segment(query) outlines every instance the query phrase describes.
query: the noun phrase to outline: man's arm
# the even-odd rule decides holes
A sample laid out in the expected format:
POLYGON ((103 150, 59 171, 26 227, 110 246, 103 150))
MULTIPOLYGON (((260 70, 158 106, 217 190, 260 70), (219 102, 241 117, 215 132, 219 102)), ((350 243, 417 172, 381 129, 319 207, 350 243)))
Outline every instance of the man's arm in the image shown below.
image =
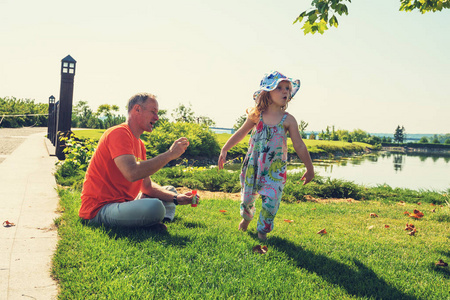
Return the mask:
POLYGON ((153 174, 159 170, 172 160, 177 158, 181 156, 185 151, 189 143, 187 139, 183 137, 175 141, 172 145, 169 150, 151 159, 143 161, 136 162, 134 155, 122 155, 115 158, 114 160, 117 166, 123 175, 128 181, 132 182, 148 177, 153 174))

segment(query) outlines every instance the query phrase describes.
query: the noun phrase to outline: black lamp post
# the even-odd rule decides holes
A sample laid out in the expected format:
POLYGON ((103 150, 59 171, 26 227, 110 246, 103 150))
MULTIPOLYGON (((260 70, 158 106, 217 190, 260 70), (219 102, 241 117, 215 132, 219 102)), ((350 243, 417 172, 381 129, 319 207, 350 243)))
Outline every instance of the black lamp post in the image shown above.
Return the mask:
POLYGON ((52 136, 54 131, 53 124, 53 118, 55 102, 55 98, 52 94, 49 98, 48 118, 47 122, 48 124, 48 129, 47 138, 52 141, 52 136))
POLYGON ((64 141, 60 141, 60 137, 68 137, 71 132, 71 119, 72 115, 73 95, 74 80, 76 65, 76 60, 69 55, 61 60, 61 80, 60 93, 57 124, 57 136, 56 155, 60 160, 64 160, 65 156, 63 152, 65 145, 64 141))

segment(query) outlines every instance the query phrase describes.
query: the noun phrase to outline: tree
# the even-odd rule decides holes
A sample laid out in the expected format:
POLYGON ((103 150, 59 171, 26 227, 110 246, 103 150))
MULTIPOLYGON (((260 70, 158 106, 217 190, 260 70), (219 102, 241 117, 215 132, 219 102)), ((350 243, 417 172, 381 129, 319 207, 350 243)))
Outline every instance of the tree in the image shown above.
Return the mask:
POLYGON ((350 138, 351 136, 352 141, 357 142, 364 142, 365 140, 368 136, 367 132, 361 129, 356 129, 350 133, 350 138))
POLYGON ((126 118, 125 117, 120 115, 117 115, 113 112, 118 112, 120 108, 116 105, 103 104, 98 107, 96 114, 100 117, 98 118, 103 121, 103 128, 108 128, 119 124, 125 122, 126 118))
POLYGON ((207 126, 208 127, 215 126, 216 124, 212 119, 206 116, 198 116, 200 117, 195 117, 197 124, 202 124, 207 126))
POLYGON ((215 122, 210 118, 206 116, 197 116, 195 115, 190 103, 189 102, 189 106, 187 106, 183 104, 179 104, 179 105, 174 111, 172 114, 172 118, 173 116, 175 122, 194 123, 205 125, 209 127, 211 126, 215 126, 215 122))
POLYGON ((190 102, 188 107, 183 104, 179 104, 179 106, 173 111, 172 116, 176 122, 194 123, 195 122, 194 113, 191 107, 191 106, 190 102))
POLYGON ((398 125, 395 131, 394 136, 394 142, 401 143, 403 143, 406 137, 405 136, 405 128, 402 126, 401 128, 400 125, 398 125))
POLYGON ((303 120, 301 120, 299 126, 298 124, 300 134, 303 139, 306 139, 307 135, 306 136, 305 130, 309 124, 303 120))
MULTIPOLYGON (((323 34, 325 30, 328 30, 328 25, 330 26, 338 27, 337 15, 342 16, 343 14, 348 15, 348 9, 346 4, 351 3, 351 0, 314 0, 311 2, 312 8, 301 13, 294 21, 294 23, 300 23, 304 20, 304 24, 302 28, 305 35, 309 33, 315 34, 317 32, 323 34)), ((419 10, 422 14, 430 11, 435 12, 450 8, 450 0, 400 0, 400 11, 409 12, 415 10, 419 10)))
POLYGON ((424 135, 419 141, 419 143, 429 143, 429 141, 424 135))
POLYGON ((248 115, 244 114, 240 116, 236 121, 235 125, 233 127, 234 130, 236 131, 243 125, 247 118, 247 116, 248 115))

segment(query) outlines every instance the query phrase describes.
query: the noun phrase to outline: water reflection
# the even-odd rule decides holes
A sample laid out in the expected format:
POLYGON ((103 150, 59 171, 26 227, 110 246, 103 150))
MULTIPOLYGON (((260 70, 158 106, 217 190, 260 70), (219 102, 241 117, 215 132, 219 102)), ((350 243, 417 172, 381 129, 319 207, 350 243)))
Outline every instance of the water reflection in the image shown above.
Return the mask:
POLYGON ((395 172, 402 171, 403 165, 403 154, 397 154, 397 153, 393 155, 393 162, 395 172))
MULTIPOLYGON (((429 156, 398 153, 381 152, 378 154, 372 154, 364 156, 352 158, 348 158, 337 161, 322 160, 314 161, 314 165, 316 173, 322 176, 346 180, 365 185, 372 186, 387 184, 393 187, 397 187, 408 188, 417 190, 420 189, 444 191, 450 188, 450 169, 449 167, 450 157, 446 156, 429 156)), ((304 166, 297 161, 297 167, 289 166, 288 173, 299 172, 304 166)))
MULTIPOLYGON (((409 188, 417 190, 422 189, 426 190, 447 191, 450 187, 450 169, 449 167, 450 157, 446 156, 429 156, 398 153, 381 152, 378 154, 373 154, 357 157, 338 160, 314 160, 315 172, 322 176, 350 181, 368 186, 374 186, 387 184, 393 187, 409 188)), ((288 174, 293 173, 304 172, 305 167, 298 159, 297 161, 291 161, 288 165, 288 174)), ((236 164, 227 164, 225 169, 240 170, 242 164, 238 163, 236 164)))

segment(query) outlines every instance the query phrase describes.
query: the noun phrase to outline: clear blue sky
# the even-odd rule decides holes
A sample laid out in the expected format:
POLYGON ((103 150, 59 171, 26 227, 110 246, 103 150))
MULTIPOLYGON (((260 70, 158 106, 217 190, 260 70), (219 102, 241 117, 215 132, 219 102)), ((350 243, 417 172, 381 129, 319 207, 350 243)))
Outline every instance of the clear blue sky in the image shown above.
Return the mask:
POLYGON ((304 35, 298 24, 291 24, 300 12, 310 7, 311 0, 285 1, 253 0, 208 1, 204 0, 180 1, 162 1, 140 0, 120 1, 0 0, 0 97, 32 98, 37 102, 47 102, 50 95, 59 96, 61 59, 69 54, 78 61, 75 78, 74 101, 85 100, 93 110, 105 103, 118 105, 125 115, 125 102, 136 92, 144 91, 157 94, 161 109, 174 110, 180 103, 191 104, 196 114, 211 117, 220 127, 231 127, 246 108, 253 105, 252 95, 264 73, 274 69, 301 80, 303 86, 287 110, 298 119, 309 123, 307 130, 319 131, 333 125, 338 129, 352 130, 358 128, 371 132, 393 133, 397 125, 403 125, 408 133, 450 133, 450 10, 427 14, 399 12, 399 1, 385 0, 355 0, 348 6, 350 15, 339 17, 340 26, 329 30, 323 35, 304 35))

